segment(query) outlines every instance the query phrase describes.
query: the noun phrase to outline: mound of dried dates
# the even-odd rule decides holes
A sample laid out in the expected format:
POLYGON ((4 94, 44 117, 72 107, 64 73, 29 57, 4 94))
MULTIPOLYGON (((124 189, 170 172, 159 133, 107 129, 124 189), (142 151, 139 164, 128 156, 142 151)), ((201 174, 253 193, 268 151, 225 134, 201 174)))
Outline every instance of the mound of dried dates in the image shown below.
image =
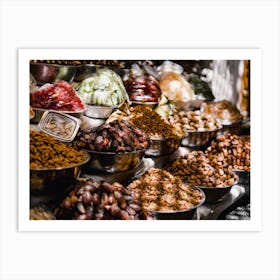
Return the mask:
POLYGON ((83 182, 78 182, 74 188, 62 202, 59 207, 55 212, 56 218, 59 219, 91 220, 112 220, 116 219, 121 220, 128 220, 151 219, 153 218, 145 211, 142 208, 138 202, 132 198, 131 192, 127 188, 116 182, 110 184, 106 182, 97 182, 89 179, 83 182))
POLYGON ((209 159, 202 151, 193 151, 180 158, 179 160, 175 161, 164 169, 168 171, 175 176, 179 177, 184 181, 193 186, 214 187, 224 187, 233 185, 238 179, 237 175, 233 172, 232 168, 224 166, 218 162, 214 162, 209 159))
POLYGON ((250 142, 246 141, 241 137, 227 133, 222 135, 218 136, 215 141, 212 142, 210 147, 207 148, 206 153, 207 156, 213 163, 218 164, 224 167, 228 167, 239 170, 250 170, 250 142))
POLYGON ((128 152, 145 149, 149 147, 149 139, 147 135, 142 131, 128 122, 116 120, 109 123, 101 125, 101 126, 79 131, 75 139, 80 143, 82 147, 92 151, 109 152, 128 152))

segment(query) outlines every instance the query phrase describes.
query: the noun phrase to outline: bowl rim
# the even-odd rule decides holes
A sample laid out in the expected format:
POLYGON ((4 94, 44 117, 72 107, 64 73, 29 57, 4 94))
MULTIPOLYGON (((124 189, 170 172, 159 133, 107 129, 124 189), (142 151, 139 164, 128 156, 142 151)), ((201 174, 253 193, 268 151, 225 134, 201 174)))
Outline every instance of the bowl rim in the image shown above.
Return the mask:
POLYGON ((30 171, 56 171, 68 169, 75 167, 78 167, 85 164, 90 160, 90 156, 88 152, 83 150, 80 151, 84 153, 85 158, 82 162, 74 164, 73 164, 66 166, 50 168, 30 168, 30 171))
POLYGON ((144 152, 147 150, 145 149, 141 149, 132 151, 120 152, 98 151, 94 151, 86 149, 82 149, 85 151, 89 153, 89 154, 92 153, 104 155, 119 155, 139 153, 142 151, 144 152))
POLYGON ((200 200, 199 204, 196 205, 191 208, 183 210, 165 210, 167 211, 159 210, 160 211, 154 210, 150 210, 146 208, 146 211, 148 211, 152 213, 167 214, 172 214, 188 212, 192 210, 196 209, 201 206, 205 202, 206 198, 206 196, 203 190, 196 186, 189 186, 192 188, 199 191, 202 195, 202 199, 200 200))
MULTIPOLYGON (((222 130, 223 126, 224 125, 220 125, 219 128, 213 129, 212 130, 210 129, 202 131, 192 130, 184 130, 185 132, 189 134, 194 133, 199 133, 214 132, 219 132, 217 131, 222 130)), ((185 136, 188 137, 188 135, 185 136)))
POLYGON ((85 103, 86 109, 89 107, 98 108, 103 108, 101 109, 105 108, 107 109, 111 109, 113 110, 118 108, 120 104, 119 105, 111 106, 105 105, 101 105, 91 104, 85 103))
POLYGON ((62 67, 77 68, 77 65, 61 64, 55 63, 51 63, 37 62, 39 63, 35 62, 29 62, 30 65, 34 65, 45 66, 49 66, 62 67))
POLYGON ((153 137, 149 137, 149 139, 153 141, 157 140, 161 141, 176 140, 181 140, 185 138, 184 136, 182 137, 177 136, 179 137, 169 138, 161 138, 153 137))
POLYGON ((225 186, 221 187, 215 187, 217 186, 213 187, 201 186, 196 185, 196 187, 203 189, 225 189, 233 187, 233 186, 238 184, 239 180, 240 179, 236 179, 232 185, 225 186))
POLYGON ((50 111, 56 113, 68 114, 79 113, 84 113, 86 109, 86 108, 81 110, 75 111, 62 111, 51 109, 36 108, 31 106, 33 110, 40 111, 50 111))
POLYGON ((130 100, 132 104, 148 105, 156 105, 160 103, 158 102, 150 102, 138 101, 130 100))

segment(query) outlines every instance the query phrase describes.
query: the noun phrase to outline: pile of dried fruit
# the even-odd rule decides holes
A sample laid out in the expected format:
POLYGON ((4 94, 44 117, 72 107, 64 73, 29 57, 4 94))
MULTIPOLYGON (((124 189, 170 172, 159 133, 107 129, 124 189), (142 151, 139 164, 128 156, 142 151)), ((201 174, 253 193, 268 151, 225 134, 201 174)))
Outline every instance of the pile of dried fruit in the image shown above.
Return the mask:
POLYGON ((168 171, 175 176, 179 177, 184 181, 193 186, 216 187, 223 187, 233 185, 238 178, 229 166, 225 167, 218 162, 214 162, 209 159, 202 151, 193 151, 180 158, 179 160, 175 161, 164 169, 168 171))
POLYGON ((218 136, 215 141, 212 142, 210 147, 207 148, 206 153, 207 157, 215 164, 218 164, 224 167, 227 167, 235 169, 246 170, 250 170, 250 142, 246 141, 241 137, 227 133, 222 135, 218 136))
POLYGON ((148 107, 144 106, 137 106, 130 108, 130 112, 131 112, 129 116, 124 118, 140 129, 147 133, 149 137, 156 138, 161 138, 168 139, 182 137, 183 133, 174 126, 167 121, 156 112, 148 107))
POLYGON ((143 211, 139 203, 133 199, 130 191, 120 184, 116 182, 112 184, 105 182, 97 182, 89 179, 84 182, 78 182, 74 188, 62 202, 60 208, 56 209, 55 214, 58 220, 59 219, 94 220, 110 220, 114 219, 127 220, 152 219, 146 211, 143 211))
POLYGON ((128 187, 132 192, 134 198, 142 203, 142 207, 147 210, 154 211, 187 210, 193 208, 201 202, 202 196, 200 192, 185 184, 181 180, 181 179, 172 175, 168 172, 164 170, 160 169, 152 168, 143 175, 129 185, 128 187))
POLYGON ((149 147, 149 141, 147 136, 144 132, 130 124, 129 122, 116 120, 104 125, 97 127, 79 131, 75 139, 84 146, 83 147, 87 149, 92 151, 113 152, 128 152, 145 149, 149 147))
POLYGON ((34 108, 46 109, 50 109, 60 111, 68 111, 75 112, 80 111, 86 109, 83 103, 77 94, 75 90, 68 82, 62 80, 52 83, 54 84, 47 84, 43 86, 37 90, 31 92, 30 97, 31 106, 34 108))
POLYGON ((85 160, 85 154, 81 152, 74 149, 70 148, 65 144, 56 139, 51 136, 49 136, 43 132, 31 131, 30 129, 30 169, 37 168, 50 168, 65 167, 84 162, 85 160))

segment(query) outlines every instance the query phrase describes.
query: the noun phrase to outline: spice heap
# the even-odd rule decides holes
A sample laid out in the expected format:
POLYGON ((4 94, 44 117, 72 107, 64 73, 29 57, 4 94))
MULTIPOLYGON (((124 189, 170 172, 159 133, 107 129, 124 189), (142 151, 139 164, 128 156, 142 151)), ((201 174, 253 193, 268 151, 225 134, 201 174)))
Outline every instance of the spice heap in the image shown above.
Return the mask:
POLYGON ((50 109, 60 111, 68 111, 73 112, 80 111, 85 109, 84 105, 81 100, 76 93, 75 89, 71 85, 65 81, 61 80, 53 83, 54 84, 46 84, 37 90, 31 93, 30 98, 31 106, 34 108, 46 109, 50 109))
POLYGON ((164 169, 168 171, 175 176, 179 177, 184 181, 193 186, 216 187, 224 187, 228 186, 233 185, 238 178, 232 170, 232 168, 224 166, 218 162, 214 162, 207 157, 202 151, 193 151, 180 158, 179 160, 175 161, 164 169))
POLYGON ((30 209, 30 220, 55 220, 55 217, 52 212, 44 209, 40 207, 35 207, 30 209))
POLYGON ((161 138, 168 139, 182 137, 183 135, 182 131, 178 129, 167 121, 156 112, 150 108, 145 106, 137 106, 130 108, 131 113, 128 117, 124 118, 148 134, 149 137, 156 138, 161 138))
POLYGON ((142 207, 147 210, 154 211, 162 211, 187 210, 192 208, 199 204, 202 200, 202 196, 200 192, 196 190, 189 186, 182 183, 181 179, 172 175, 168 172, 161 169, 153 168, 149 170, 142 176, 130 184, 128 187, 132 192, 134 198, 142 203, 142 207))
POLYGON ((116 120, 106 124, 104 124, 96 128, 92 128, 84 130, 80 130, 77 135, 76 140, 82 144, 84 148, 92 151, 123 152, 128 152, 145 149, 149 147, 149 141, 147 136, 144 132, 125 121, 120 121, 116 120))
POLYGON ((59 209, 55 210, 57 219, 96 220, 110 220, 115 219, 128 220, 151 219, 151 216, 143 210, 137 201, 133 200, 131 193, 127 188, 116 182, 112 184, 105 182, 97 182, 90 179, 83 182, 78 182, 74 188, 62 202, 59 209))
POLYGON ((208 114, 202 113, 198 110, 194 111, 182 111, 177 114, 173 115, 168 118, 168 121, 173 124, 178 128, 176 129, 181 129, 185 132, 192 131, 213 131, 218 129, 221 128, 221 125, 219 121, 218 121, 212 116, 208 114))
POLYGON ((84 162, 85 160, 85 154, 74 149, 70 148, 65 144, 42 132, 30 131, 30 169, 37 168, 50 168, 65 167, 84 162))
POLYGON ((242 170, 250 170, 250 142, 248 142, 236 135, 232 135, 228 133, 218 136, 215 141, 212 142, 210 147, 207 148, 206 153, 207 157, 215 164, 218 164, 226 168, 230 168, 242 170))

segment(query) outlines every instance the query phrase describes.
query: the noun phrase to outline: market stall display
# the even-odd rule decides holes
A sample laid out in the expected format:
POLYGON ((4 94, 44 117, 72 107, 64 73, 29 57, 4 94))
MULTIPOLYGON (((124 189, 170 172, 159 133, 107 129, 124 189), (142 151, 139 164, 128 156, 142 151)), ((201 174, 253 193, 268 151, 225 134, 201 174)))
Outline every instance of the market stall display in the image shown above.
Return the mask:
POLYGON ((56 76, 52 84, 41 84, 30 75, 30 219, 39 220, 57 219, 84 220, 131 220, 164 219, 174 220, 205 219, 217 219, 222 212, 242 198, 247 196, 250 201, 250 135, 241 136, 236 128, 241 126, 243 117, 237 107, 227 100, 216 101, 209 86, 197 76, 186 73, 183 65, 169 61, 130 61, 126 63, 119 61, 78 61, 57 60, 43 61, 36 60, 29 62, 33 65, 66 66, 75 67, 76 71, 73 79, 69 82, 56 76))

